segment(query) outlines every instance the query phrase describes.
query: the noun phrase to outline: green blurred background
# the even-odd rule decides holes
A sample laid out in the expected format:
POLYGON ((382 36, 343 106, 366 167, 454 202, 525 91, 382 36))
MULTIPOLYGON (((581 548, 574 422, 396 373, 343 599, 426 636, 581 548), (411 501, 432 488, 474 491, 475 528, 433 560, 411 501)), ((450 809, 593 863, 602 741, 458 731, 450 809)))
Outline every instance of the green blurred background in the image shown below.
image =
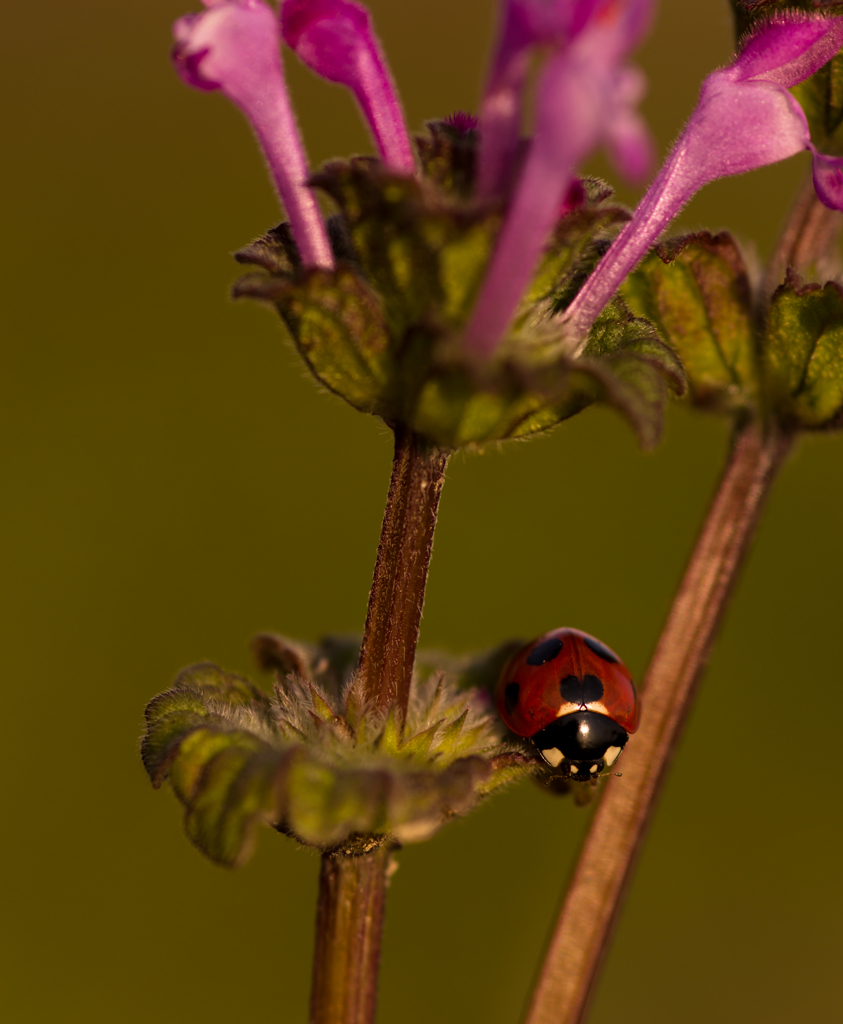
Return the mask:
MULTIPOLYGON (((388 431, 311 385, 270 311, 226 297, 236 270, 228 254, 278 219, 274 199, 248 129, 223 99, 183 88, 168 65, 169 29, 184 0, 149 0, 142 4, 51 0, 4 10, 5 214, 2 388, 2 648, 5 667, 3 1017, 10 1022, 217 1022, 306 1019, 318 858, 267 830, 251 863, 234 874, 209 865, 181 834, 179 806, 168 791, 152 792, 136 754, 143 706, 185 664, 205 657, 250 672, 247 640, 262 628, 304 638, 361 628, 391 458, 388 431)), ((843 437, 806 439, 782 475, 717 648, 649 838, 592 1013, 591 1023, 840 1022, 843 991, 840 781, 836 760, 843 706, 839 659, 843 437)), ((544 439, 453 460, 444 497, 423 627, 423 643, 460 652, 567 624, 603 637, 642 675, 721 464, 727 437, 723 423, 675 408, 658 452, 644 456, 615 414, 590 410, 544 439)), ((404 850, 390 891, 382 979, 381 1021, 510 1024, 518 1015, 588 815, 524 783, 423 845, 404 850)), ((372 1, 412 125, 476 103, 494 16, 492 0, 372 1)), ((732 51, 727 0, 664 0, 657 29, 640 56, 652 83, 645 110, 664 148, 691 110, 700 79, 732 51)), ((731 227, 764 257, 806 164, 798 160, 708 188, 683 214, 683 226, 731 227)), ((347 96, 292 66, 289 75, 313 161, 369 148, 347 96)))

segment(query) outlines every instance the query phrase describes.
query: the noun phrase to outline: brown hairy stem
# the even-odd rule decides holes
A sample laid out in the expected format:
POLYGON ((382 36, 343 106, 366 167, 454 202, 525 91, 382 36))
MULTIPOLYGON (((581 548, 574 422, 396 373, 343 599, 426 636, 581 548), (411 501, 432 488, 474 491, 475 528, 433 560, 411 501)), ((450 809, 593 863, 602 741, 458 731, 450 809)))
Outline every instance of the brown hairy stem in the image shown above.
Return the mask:
POLYGON ((449 453, 431 446, 400 424, 395 431, 395 455, 367 615, 358 668, 367 697, 381 707, 396 701, 405 714, 407 706, 439 500, 449 453))
POLYGON ((742 560, 750 543, 767 494, 792 438, 752 422, 736 432, 729 458, 645 678, 642 724, 623 756, 623 778, 608 778, 546 954, 525 1024, 580 1024, 584 1019, 590 996, 662 784, 742 560))
POLYGON ((356 857, 328 852, 323 853, 317 914, 316 937, 310 1019, 311 1024, 372 1024, 375 1018, 377 987, 387 874, 390 850, 387 844, 371 852, 356 857))
MULTIPOLYGON (((367 698, 381 707, 397 702, 405 718, 439 501, 449 453, 435 448, 399 424, 395 430, 395 454, 358 667, 367 698)), ((365 853, 335 850, 322 854, 311 1004, 311 1024, 374 1024, 381 939, 390 848, 387 844, 365 853)))

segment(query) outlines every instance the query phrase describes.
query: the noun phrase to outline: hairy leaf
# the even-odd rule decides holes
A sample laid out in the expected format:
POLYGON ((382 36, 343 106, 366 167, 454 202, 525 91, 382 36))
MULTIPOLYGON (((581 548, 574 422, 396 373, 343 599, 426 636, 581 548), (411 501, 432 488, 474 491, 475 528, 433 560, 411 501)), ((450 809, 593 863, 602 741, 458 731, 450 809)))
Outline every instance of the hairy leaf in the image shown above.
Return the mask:
POLYGON ((843 417, 843 289, 832 281, 823 286, 803 284, 792 272, 786 282, 774 293, 767 319, 767 332, 763 350, 767 382, 773 404, 781 418, 788 424, 810 429, 838 425, 843 417))
POLYGON ((692 400, 698 405, 732 410, 753 406, 757 392, 757 372, 749 280, 741 255, 733 239, 726 233, 715 235, 705 232, 685 237, 659 247, 629 276, 622 290, 625 300, 635 313, 652 321, 680 358, 684 367, 692 400))
POLYGON ((475 693, 447 684, 440 673, 415 679, 405 723, 393 706, 387 714, 367 704, 356 681, 348 682, 337 653, 356 648, 358 642, 327 639, 312 647, 264 634, 257 649, 266 668, 295 668, 288 676, 278 673, 273 697, 243 679, 206 663, 183 671, 172 688, 149 703, 142 751, 144 763, 156 787, 167 777, 185 810, 185 831, 198 848, 216 863, 232 866, 242 863, 251 852, 258 824, 269 824, 309 844, 329 849, 365 832, 374 843, 425 839, 453 816, 465 813, 492 788, 536 769, 534 761, 515 759, 500 741, 500 724, 486 713, 487 702, 475 693), (325 689, 313 678, 302 678, 302 670, 321 673, 325 689))

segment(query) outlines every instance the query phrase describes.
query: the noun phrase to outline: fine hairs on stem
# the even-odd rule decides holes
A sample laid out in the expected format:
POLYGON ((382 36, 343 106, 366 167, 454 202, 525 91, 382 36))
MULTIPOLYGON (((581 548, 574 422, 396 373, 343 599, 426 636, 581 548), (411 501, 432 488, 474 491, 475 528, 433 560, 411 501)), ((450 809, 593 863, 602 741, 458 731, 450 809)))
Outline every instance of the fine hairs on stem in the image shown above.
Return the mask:
POLYGON ((385 706, 396 700, 405 714, 407 706, 439 500, 449 453, 432 447, 405 427, 397 426, 395 432, 395 451, 392 474, 370 596, 358 668, 368 696, 374 703, 385 706))
MULTIPOLYGON (((405 427, 397 427, 392 471, 358 666, 369 701, 382 707, 397 704, 403 726, 407 708, 438 506, 449 453, 429 446, 405 427)), ((372 851, 336 850, 322 854, 311 1002, 311 1024, 372 1024, 375 1018, 380 949, 390 849, 387 843, 372 851)))

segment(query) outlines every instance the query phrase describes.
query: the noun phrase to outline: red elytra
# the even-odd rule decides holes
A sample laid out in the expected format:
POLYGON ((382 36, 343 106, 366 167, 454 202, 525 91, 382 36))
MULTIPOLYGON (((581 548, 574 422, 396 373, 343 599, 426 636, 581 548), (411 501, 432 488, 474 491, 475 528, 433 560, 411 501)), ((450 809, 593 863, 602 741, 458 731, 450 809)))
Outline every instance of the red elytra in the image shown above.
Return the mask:
POLYGON ((520 649, 506 665, 496 689, 496 703, 499 714, 510 729, 519 736, 530 737, 562 716, 579 711, 590 711, 607 716, 628 733, 634 733, 639 725, 640 702, 630 673, 618 656, 602 642, 577 629, 561 628, 546 633, 520 649))

